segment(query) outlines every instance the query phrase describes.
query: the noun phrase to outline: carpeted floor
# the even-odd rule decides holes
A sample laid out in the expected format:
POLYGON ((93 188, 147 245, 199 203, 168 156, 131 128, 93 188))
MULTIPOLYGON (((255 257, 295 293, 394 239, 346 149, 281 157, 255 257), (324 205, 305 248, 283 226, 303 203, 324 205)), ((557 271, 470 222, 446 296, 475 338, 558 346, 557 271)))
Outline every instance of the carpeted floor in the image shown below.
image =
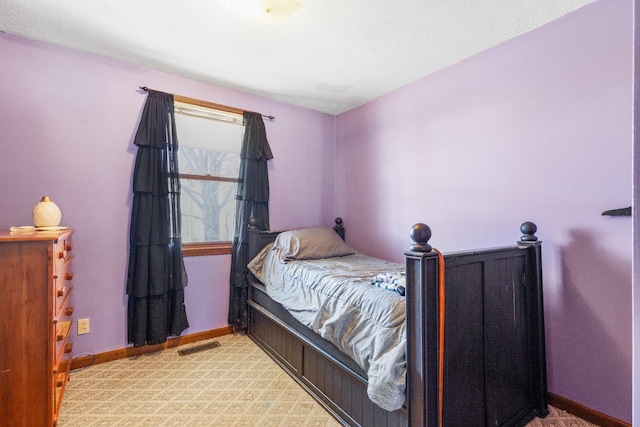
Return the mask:
MULTIPOLYGON (((201 345, 201 342, 142 356, 101 364, 73 372, 66 388, 58 423, 59 427, 135 426, 140 427, 171 426, 189 427, 194 426, 261 426, 340 426, 338 422, 248 338, 240 335, 228 335, 209 341, 217 341, 221 346, 180 356, 178 351, 201 345)), ((592 425, 555 408, 550 408, 551 414, 546 418, 533 420, 527 427, 551 426, 556 427, 587 427, 592 425)))

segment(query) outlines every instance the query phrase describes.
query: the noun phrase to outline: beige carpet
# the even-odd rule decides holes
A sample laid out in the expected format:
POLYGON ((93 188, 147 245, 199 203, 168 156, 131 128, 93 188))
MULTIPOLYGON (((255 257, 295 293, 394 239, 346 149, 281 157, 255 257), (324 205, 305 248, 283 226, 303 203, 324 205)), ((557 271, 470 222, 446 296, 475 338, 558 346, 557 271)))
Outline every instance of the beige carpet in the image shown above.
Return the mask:
MULTIPOLYGON (((201 342, 142 356, 97 365, 71 373, 71 379, 66 388, 58 427, 134 426, 139 427, 172 426, 188 427, 195 426, 261 426, 340 426, 338 422, 248 338, 240 335, 228 335, 211 340, 221 343, 219 347, 180 356, 177 350, 200 346, 201 342)), ((527 426, 584 427, 592 425, 555 408, 550 408, 552 414, 543 420, 535 420, 527 426)))

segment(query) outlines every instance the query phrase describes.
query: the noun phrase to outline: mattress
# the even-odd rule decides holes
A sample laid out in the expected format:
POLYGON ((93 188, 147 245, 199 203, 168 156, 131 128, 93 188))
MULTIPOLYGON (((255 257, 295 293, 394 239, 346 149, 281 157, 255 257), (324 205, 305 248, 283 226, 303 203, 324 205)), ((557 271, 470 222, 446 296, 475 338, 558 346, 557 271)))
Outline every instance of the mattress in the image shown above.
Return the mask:
POLYGON ((406 349, 405 302, 404 297, 395 291, 375 286, 372 279, 384 275, 402 276, 405 266, 358 253, 346 256, 308 260, 283 260, 267 246, 250 265, 253 273, 262 281, 269 296, 286 308, 289 313, 304 325, 333 344, 366 372, 368 379, 367 393, 372 402, 389 411, 399 409, 405 401, 406 375, 406 349))

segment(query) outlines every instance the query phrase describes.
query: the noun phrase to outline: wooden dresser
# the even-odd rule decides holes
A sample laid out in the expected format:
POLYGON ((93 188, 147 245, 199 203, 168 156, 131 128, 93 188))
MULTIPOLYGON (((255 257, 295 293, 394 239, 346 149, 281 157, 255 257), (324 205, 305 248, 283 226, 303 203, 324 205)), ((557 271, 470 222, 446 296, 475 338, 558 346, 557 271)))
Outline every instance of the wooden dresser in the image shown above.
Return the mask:
POLYGON ((23 427, 30 426, 56 426, 62 396, 68 377, 72 354, 71 334, 73 307, 71 299, 73 287, 71 229, 61 232, 42 231, 14 234, 7 231, 0 231, 0 346, 0 426, 23 427))

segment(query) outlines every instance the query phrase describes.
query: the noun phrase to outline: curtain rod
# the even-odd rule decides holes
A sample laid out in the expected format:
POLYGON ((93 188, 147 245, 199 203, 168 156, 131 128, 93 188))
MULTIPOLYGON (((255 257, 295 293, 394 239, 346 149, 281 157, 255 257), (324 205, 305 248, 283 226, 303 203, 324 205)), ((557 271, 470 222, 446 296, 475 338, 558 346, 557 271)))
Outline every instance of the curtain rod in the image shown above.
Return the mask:
MULTIPOLYGON (((188 103, 200 106, 216 109, 232 113, 239 114, 243 114, 246 110, 234 107, 214 103, 193 98, 189 98, 184 96, 174 94, 174 100, 181 102, 188 103)), ((271 115, 266 115, 259 113, 263 117, 272 120, 276 118, 271 115)), ((140 86, 139 88, 147 93, 150 89, 145 86, 140 86)))

